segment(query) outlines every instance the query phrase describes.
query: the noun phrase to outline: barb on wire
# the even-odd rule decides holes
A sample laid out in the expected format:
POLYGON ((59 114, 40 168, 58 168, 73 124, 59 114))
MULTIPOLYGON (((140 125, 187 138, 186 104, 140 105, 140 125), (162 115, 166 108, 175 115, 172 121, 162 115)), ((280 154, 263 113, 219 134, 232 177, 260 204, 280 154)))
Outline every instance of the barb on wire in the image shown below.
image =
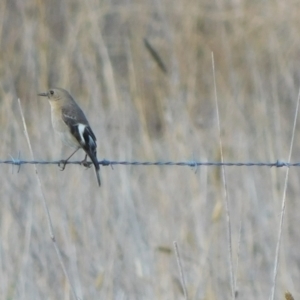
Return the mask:
MULTIPOLYGON (((240 167, 244 166, 249 167, 253 166, 264 167, 262 166, 271 167, 278 167, 276 168, 285 167, 300 167, 300 162, 290 163, 282 161, 270 162, 217 162, 203 161, 205 162, 197 161, 158 161, 154 162, 144 161, 112 161, 104 159, 104 160, 99 161, 99 164, 103 166, 123 165, 144 166, 186 166, 194 168, 201 166, 226 166, 230 167, 235 166, 240 167)), ((31 161, 27 160, 23 160, 13 158, 9 160, 0 160, 0 164, 8 164, 20 166, 25 164, 48 165, 58 165, 65 161, 61 160, 47 161, 33 160, 31 161)), ((83 163, 80 161, 69 161, 65 164, 71 164, 80 165, 83 163)))
POLYGON ((12 161, 12 165, 16 165, 18 166, 18 170, 17 173, 21 172, 20 171, 21 166, 20 161, 20 152, 19 150, 18 157, 17 159, 14 158, 10 155, 12 161))

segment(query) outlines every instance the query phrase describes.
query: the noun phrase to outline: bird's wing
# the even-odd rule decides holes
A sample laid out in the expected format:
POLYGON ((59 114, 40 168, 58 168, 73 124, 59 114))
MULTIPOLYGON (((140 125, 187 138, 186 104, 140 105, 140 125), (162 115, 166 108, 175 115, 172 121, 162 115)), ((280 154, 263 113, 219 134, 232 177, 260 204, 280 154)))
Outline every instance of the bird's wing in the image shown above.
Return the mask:
POLYGON ((84 149, 86 151, 90 151, 94 152, 96 148, 96 139, 95 135, 90 127, 88 122, 85 116, 81 110, 76 109, 76 114, 74 109, 70 109, 70 107, 66 108, 62 108, 62 118, 65 123, 69 128, 71 133, 76 139, 79 143, 84 149))
POLYGON ((69 126, 73 126, 79 124, 89 125, 89 124, 84 114, 80 108, 80 107, 76 105, 77 106, 72 105, 68 105, 63 107, 62 108, 62 118, 65 123, 69 126))

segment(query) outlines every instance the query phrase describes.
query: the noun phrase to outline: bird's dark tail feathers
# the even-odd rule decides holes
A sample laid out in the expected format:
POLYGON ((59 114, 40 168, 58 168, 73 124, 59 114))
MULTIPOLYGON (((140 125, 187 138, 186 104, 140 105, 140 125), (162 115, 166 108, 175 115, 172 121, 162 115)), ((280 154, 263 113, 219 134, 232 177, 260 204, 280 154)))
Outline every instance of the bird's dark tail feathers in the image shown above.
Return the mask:
POLYGON ((87 153, 90 158, 92 161, 94 165, 95 169, 96 177, 97 177, 98 185, 101 186, 100 172, 100 168, 96 155, 93 153, 87 153))

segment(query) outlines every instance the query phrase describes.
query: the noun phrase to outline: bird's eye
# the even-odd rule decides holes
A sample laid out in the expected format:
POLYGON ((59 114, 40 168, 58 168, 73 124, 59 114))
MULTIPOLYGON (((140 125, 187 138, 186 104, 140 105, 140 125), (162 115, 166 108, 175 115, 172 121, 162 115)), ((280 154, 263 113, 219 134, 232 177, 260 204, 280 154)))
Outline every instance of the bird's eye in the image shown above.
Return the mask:
POLYGON ((50 94, 53 95, 54 93, 54 91, 52 90, 50 90, 50 94))

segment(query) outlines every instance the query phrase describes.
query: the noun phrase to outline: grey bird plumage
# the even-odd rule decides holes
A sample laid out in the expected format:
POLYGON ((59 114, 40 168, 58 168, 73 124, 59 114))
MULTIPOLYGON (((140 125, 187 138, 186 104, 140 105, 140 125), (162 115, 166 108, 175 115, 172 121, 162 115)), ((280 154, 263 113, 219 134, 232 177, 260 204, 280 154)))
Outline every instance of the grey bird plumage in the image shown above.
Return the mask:
POLYGON ((40 93, 37 95, 47 97, 51 106, 51 112, 52 124, 54 129, 64 143, 75 149, 75 150, 72 154, 66 161, 81 148, 86 152, 86 156, 83 162, 85 162, 88 155, 95 167, 98 185, 101 186, 100 173, 100 167, 97 158, 97 149, 96 138, 83 112, 68 91, 61 88, 51 88, 50 90, 44 93, 40 93))

